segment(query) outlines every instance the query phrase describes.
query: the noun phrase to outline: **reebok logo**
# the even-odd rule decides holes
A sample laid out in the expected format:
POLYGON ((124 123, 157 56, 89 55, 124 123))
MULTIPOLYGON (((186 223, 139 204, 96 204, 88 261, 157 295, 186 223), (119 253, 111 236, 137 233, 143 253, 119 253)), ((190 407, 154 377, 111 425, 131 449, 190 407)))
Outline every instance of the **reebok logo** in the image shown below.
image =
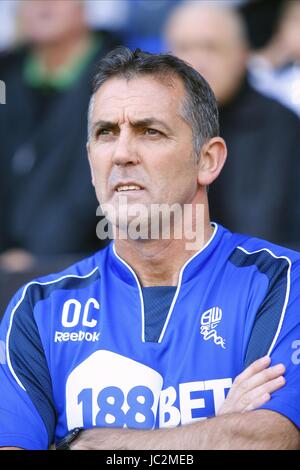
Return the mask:
POLYGON ((205 340, 213 339, 213 340, 216 345, 220 345, 225 350, 225 340, 220 336, 218 336, 216 328, 221 321, 222 317, 222 312, 221 308, 217 307, 213 307, 202 314, 201 319, 201 323, 200 332, 204 339, 205 340))
POLYGON ((70 342, 68 341, 77 342, 86 341, 90 342, 94 342, 99 341, 100 335, 100 333, 94 332, 86 332, 81 330, 78 332, 68 332, 56 331, 55 334, 54 338, 54 342, 70 342))

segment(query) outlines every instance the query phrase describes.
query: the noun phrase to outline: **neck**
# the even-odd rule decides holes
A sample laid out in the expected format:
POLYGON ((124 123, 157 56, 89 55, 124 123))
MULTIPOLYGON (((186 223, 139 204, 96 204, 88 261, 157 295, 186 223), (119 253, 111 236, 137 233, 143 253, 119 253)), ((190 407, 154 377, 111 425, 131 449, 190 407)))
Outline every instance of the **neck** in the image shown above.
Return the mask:
POLYGON ((161 239, 157 240, 136 240, 128 239, 124 240, 119 238, 115 239, 115 245, 118 255, 131 266, 137 275, 142 286, 176 286, 178 283, 180 270, 184 264, 208 242, 212 235, 214 230, 210 222, 207 203, 204 207, 204 216, 200 225, 193 217, 193 232, 203 235, 191 243, 191 239, 184 237, 180 239, 172 238, 168 240, 161 239))
POLYGON ((76 58, 85 54, 91 46, 92 36, 90 32, 87 30, 80 33, 64 39, 58 42, 37 45, 35 48, 35 53, 44 65, 49 74, 53 74, 62 67, 69 67, 76 58))

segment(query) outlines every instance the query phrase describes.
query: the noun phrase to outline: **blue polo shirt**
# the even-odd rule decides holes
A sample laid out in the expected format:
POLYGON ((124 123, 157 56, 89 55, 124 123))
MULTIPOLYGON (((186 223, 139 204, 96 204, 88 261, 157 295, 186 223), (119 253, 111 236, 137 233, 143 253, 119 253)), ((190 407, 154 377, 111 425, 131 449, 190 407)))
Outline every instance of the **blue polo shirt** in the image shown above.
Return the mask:
POLYGON ((286 368, 286 386, 272 394, 272 398, 263 408, 282 413, 300 428, 300 254, 255 238, 233 234, 216 223, 214 233, 204 248, 189 259, 181 269, 177 287, 162 286, 142 288, 133 269, 117 255, 114 244, 62 272, 32 281, 17 292, 7 309, 0 328, 0 446, 16 446, 28 449, 45 449, 62 438, 73 428, 110 427, 148 428, 177 426, 214 416, 223 402, 234 379, 249 363, 266 354, 271 355, 273 365, 282 361, 286 368))

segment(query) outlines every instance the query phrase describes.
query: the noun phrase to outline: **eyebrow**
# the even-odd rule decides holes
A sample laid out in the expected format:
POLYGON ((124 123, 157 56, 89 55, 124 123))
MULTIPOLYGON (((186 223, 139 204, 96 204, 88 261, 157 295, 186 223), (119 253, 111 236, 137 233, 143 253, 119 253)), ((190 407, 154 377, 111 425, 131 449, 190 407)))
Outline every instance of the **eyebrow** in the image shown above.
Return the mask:
MULTIPOLYGON (((150 118, 146 118, 131 122, 132 127, 137 128, 141 128, 155 126, 157 125, 164 128, 168 133, 172 133, 171 129, 165 122, 160 120, 156 118, 148 117, 150 118)), ((93 133, 99 129, 105 128, 108 129, 118 129, 119 127, 118 123, 116 122, 104 120, 99 120, 93 124, 92 129, 93 133)))
POLYGON ((94 133, 99 129, 105 128, 108 129, 113 129, 118 128, 118 124, 114 122, 103 120, 97 120, 92 126, 92 133, 94 133))

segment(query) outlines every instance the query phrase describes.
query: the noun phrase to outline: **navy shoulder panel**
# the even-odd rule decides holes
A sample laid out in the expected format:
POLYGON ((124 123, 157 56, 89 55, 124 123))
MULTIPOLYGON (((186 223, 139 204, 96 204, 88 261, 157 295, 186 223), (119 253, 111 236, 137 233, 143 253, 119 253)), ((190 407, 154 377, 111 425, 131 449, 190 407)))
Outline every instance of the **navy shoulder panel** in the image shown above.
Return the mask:
POLYGON ((9 351, 12 368, 31 399, 42 419, 46 428, 48 434, 49 446, 53 441, 54 434, 56 423, 56 411, 52 391, 52 383, 45 354, 33 312, 35 306, 39 301, 44 300, 50 296, 52 292, 61 289, 67 290, 84 288, 101 278, 98 269, 96 269, 86 276, 81 276, 69 274, 58 279, 44 282, 34 281, 26 286, 23 292, 23 296, 15 308, 9 339, 9 351))
POLYGON ((55 280, 42 281, 44 280, 34 282, 27 288, 30 289, 30 298, 32 299, 32 303, 33 309, 37 301, 44 300, 50 296, 52 292, 59 290, 77 290, 85 288, 89 286, 100 279, 100 274, 98 268, 96 268, 88 274, 84 276, 73 274, 67 274, 55 280))
POLYGON ((49 446, 53 441, 54 433, 56 422, 56 414, 52 392, 52 385, 48 367, 44 351, 37 326, 33 314, 32 303, 30 297, 30 293, 26 293, 24 299, 20 302, 15 311, 9 338, 9 351, 12 368, 27 392, 43 421, 48 434, 48 440, 49 446))
POLYGON ((284 315, 289 293, 289 279, 291 262, 285 256, 277 257, 270 250, 264 249, 251 253, 245 252, 247 251, 239 247, 234 250, 229 259, 235 266, 243 268, 255 265, 258 270, 267 276, 269 281, 268 290, 264 299, 257 313, 248 345, 244 363, 245 367, 249 366, 252 362, 268 353, 273 343, 280 325, 283 314, 284 315))

